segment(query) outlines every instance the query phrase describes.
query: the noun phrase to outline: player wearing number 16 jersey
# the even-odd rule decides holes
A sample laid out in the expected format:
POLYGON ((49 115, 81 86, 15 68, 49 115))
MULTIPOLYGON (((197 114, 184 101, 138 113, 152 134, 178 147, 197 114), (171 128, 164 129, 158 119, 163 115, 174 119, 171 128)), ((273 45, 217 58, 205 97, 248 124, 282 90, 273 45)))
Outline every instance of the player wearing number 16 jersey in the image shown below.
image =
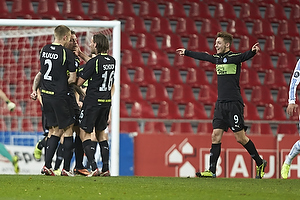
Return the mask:
POLYGON ((79 117, 79 121, 81 130, 80 132, 81 138, 83 142, 83 147, 88 160, 91 164, 92 168, 92 172, 89 176, 96 176, 100 175, 94 156, 95 152, 95 148, 91 140, 91 134, 95 126, 96 137, 99 142, 100 138, 106 128, 111 106, 111 93, 113 86, 114 81, 115 65, 115 59, 111 56, 107 54, 109 48, 109 44, 108 40, 105 35, 99 33, 92 37, 90 46, 91 52, 96 54, 96 56, 88 61, 82 72, 80 72, 78 80, 77 85, 81 85, 87 80, 89 80, 85 98, 84 99, 83 106, 79 117))

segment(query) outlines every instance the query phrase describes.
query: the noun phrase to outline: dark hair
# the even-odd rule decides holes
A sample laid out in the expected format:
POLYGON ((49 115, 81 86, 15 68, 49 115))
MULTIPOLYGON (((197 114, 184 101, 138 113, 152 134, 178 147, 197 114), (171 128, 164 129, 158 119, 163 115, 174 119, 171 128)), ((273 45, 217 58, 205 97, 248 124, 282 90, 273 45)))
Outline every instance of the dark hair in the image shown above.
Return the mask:
POLYGON ((108 39, 104 34, 100 33, 93 35, 93 42, 96 43, 96 48, 98 53, 107 53, 109 49, 109 43, 108 39))
POLYGON ((223 38, 223 39, 225 43, 229 43, 231 46, 233 39, 233 38, 232 34, 228 33, 229 32, 221 31, 223 32, 219 32, 217 33, 217 37, 219 37, 223 38))

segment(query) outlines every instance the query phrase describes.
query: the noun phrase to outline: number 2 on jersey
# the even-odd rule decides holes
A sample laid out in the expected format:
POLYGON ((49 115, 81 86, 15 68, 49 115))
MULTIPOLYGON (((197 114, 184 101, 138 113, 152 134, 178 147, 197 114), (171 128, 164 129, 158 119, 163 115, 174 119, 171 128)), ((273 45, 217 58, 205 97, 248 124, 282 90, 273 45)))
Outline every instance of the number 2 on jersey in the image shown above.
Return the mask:
POLYGON ((52 81, 52 76, 49 75, 52 69, 52 63, 50 59, 46 59, 44 65, 47 66, 48 64, 48 68, 45 74, 44 75, 44 79, 47 80, 52 81))

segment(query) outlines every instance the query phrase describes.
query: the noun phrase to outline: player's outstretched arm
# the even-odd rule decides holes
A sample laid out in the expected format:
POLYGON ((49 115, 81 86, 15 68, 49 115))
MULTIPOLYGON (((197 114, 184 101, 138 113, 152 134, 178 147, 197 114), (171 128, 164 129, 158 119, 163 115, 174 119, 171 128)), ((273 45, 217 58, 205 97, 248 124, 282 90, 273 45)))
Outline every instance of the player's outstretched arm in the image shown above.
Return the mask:
POLYGON ((184 56, 185 54, 186 49, 182 48, 180 48, 176 50, 176 54, 177 52, 180 56, 184 56))

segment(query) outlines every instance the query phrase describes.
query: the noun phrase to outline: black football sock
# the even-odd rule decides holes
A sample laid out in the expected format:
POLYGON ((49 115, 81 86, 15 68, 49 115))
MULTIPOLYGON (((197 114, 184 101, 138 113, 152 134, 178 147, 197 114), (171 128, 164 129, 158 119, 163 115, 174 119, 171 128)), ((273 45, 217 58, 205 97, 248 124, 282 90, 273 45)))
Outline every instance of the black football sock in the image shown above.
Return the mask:
POLYGON ((84 152, 83 149, 82 142, 79 136, 76 135, 75 140, 75 158, 76 162, 75 167, 77 169, 83 169, 84 167, 82 163, 83 161, 84 152))
POLYGON ((58 145, 58 143, 60 139, 59 137, 52 135, 51 137, 47 139, 47 141, 45 151, 45 166, 50 169, 51 167, 52 169, 52 164, 51 166, 53 156, 54 156, 56 149, 58 145))
POLYGON ((109 148, 107 140, 99 142, 101 152, 102 162, 103 163, 102 172, 105 172, 109 170, 109 148))
POLYGON ((38 144, 37 148, 41 150, 44 149, 42 148, 46 146, 46 141, 47 137, 44 137, 38 144))
POLYGON ((60 143, 57 149, 56 154, 56 158, 54 170, 55 170, 59 169, 61 164, 63 160, 63 153, 64 149, 63 144, 60 143))
POLYGON ((81 144, 83 144, 83 148, 87 157, 89 163, 92 167, 92 169, 93 171, 97 169, 97 164, 95 160, 95 156, 94 156, 96 151, 96 147, 95 142, 93 142, 89 139, 85 141, 81 144))
POLYGON ((212 144, 210 151, 210 166, 209 170, 213 173, 215 174, 216 172, 216 167, 218 159, 220 155, 221 149, 221 143, 217 144, 212 144))
POLYGON ((258 153, 254 144, 250 139, 248 142, 248 143, 245 144, 244 147, 248 152, 250 155, 255 161, 257 166, 260 166, 263 162, 261 158, 258 153))
POLYGON ((71 137, 64 137, 64 144, 63 142, 64 150, 64 167, 63 167, 66 171, 70 171, 70 164, 73 154, 73 136, 69 136, 71 137))

